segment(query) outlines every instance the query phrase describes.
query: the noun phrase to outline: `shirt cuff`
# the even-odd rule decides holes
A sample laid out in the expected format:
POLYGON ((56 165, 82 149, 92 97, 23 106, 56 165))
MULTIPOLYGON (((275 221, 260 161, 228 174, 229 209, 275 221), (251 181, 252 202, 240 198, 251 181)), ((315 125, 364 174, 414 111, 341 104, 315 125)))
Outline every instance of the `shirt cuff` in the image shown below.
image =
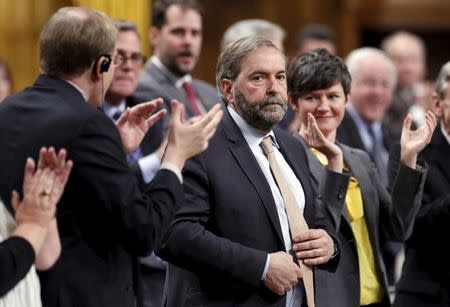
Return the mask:
POLYGON ((161 162, 158 157, 155 153, 146 156, 138 160, 138 164, 142 174, 145 183, 147 184, 153 179, 157 172, 160 168, 161 164, 161 162))
POLYGON ((183 179, 181 171, 178 167, 173 164, 169 162, 163 162, 160 168, 162 169, 166 169, 175 173, 176 177, 177 176, 180 181, 180 183, 183 183, 183 179))
POLYGON ((261 280, 264 280, 265 279, 268 272, 270 260, 270 254, 268 254, 267 257, 266 263, 264 269, 261 280))

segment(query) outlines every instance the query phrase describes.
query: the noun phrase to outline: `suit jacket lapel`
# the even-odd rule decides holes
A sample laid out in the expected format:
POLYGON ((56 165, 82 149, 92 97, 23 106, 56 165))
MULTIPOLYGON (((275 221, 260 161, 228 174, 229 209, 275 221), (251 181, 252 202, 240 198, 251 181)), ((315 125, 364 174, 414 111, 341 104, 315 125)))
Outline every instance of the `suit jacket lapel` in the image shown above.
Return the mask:
POLYGON ((447 157, 448 152, 450 152, 450 146, 441 131, 440 123, 437 127, 431 141, 431 145, 434 147, 433 156, 433 160, 432 162, 437 164, 448 181, 450 181, 449 175, 450 173, 450 161, 447 157))
POLYGON ((378 210, 379 205, 372 205, 375 200, 375 193, 374 189, 376 189, 373 184, 368 174, 367 170, 368 166, 363 164, 359 157, 352 148, 344 145, 340 144, 340 146, 343 152, 345 162, 348 166, 351 171, 353 176, 357 179, 360 187, 363 202, 364 214, 368 228, 367 226, 372 242, 376 244, 378 238, 374 237, 377 233, 372 233, 371 229, 377 229, 378 225, 374 224, 378 219, 377 217, 379 213, 378 210))
POLYGON ((185 107, 186 114, 189 118, 195 114, 191 107, 187 97, 183 89, 177 88, 176 89, 175 84, 176 80, 170 75, 166 72, 158 68, 156 65, 152 64, 148 69, 148 73, 154 76, 155 79, 160 86, 160 92, 164 94, 164 96, 169 98, 170 100, 175 99, 183 103, 185 107))
POLYGON ((248 144, 242 134, 240 130, 231 117, 228 112, 225 112, 222 122, 222 127, 229 142, 229 148, 236 161, 257 192, 279 239, 284 247, 284 243, 277 211, 276 207, 270 187, 261 169, 248 144))
POLYGON ((201 83, 193 79, 192 81, 195 91, 197 98, 201 103, 203 107, 206 111, 210 110, 219 100, 220 102, 219 96, 215 101, 211 101, 205 96, 207 95, 202 94, 202 92, 200 89, 202 85, 201 84, 201 83))
POLYGON ((307 221, 312 221, 314 216, 314 201, 312 187, 310 179, 311 173, 310 173, 308 161, 306 159, 302 159, 305 153, 301 151, 301 143, 297 141, 298 147, 289 146, 286 139, 280 134, 277 128, 275 128, 274 131, 278 145, 283 156, 294 172, 296 176, 299 180, 302 186, 305 196, 305 205, 304 216, 307 221))

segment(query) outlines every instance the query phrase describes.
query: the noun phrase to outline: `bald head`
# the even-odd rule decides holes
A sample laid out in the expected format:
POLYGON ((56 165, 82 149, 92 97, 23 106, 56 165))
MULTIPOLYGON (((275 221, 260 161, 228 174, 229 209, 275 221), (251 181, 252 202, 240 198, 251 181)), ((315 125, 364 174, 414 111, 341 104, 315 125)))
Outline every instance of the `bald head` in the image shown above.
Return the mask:
POLYGON ((408 87, 413 85, 418 82, 422 81, 426 72, 426 52, 423 40, 418 36, 409 32, 404 31, 400 31, 394 33, 386 38, 382 43, 382 48, 393 61, 398 71, 398 83, 399 87, 408 87))

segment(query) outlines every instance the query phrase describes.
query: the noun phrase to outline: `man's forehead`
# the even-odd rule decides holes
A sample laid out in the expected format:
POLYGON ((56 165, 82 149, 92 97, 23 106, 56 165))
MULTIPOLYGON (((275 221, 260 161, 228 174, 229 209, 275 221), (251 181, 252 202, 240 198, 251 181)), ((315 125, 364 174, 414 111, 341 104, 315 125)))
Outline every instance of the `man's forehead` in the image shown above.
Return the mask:
POLYGON ((165 22, 162 26, 167 26, 174 27, 183 25, 188 22, 192 27, 200 27, 201 29, 202 23, 202 17, 200 13, 196 10, 190 7, 178 5, 172 5, 166 10, 165 17, 165 22))
POLYGON ((265 47, 260 47, 252 51, 243 58, 241 62, 241 70, 245 69, 253 71, 275 70, 286 70, 286 61, 284 55, 277 49, 273 47, 267 46, 263 46, 265 47))
POLYGON ((132 51, 136 51, 140 52, 141 50, 141 43, 139 38, 135 32, 131 31, 122 32, 119 32, 119 34, 116 41, 116 48, 117 50, 132 51))

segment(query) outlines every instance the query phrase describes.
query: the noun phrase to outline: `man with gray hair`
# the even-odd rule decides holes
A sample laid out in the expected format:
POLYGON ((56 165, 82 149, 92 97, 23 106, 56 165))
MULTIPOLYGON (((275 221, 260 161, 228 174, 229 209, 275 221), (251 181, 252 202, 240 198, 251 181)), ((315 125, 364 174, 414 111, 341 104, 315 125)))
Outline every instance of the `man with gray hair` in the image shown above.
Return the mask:
POLYGON ((188 162, 184 170, 185 204, 178 211, 158 254, 169 262, 168 281, 165 291, 166 306, 173 307, 198 305, 213 306, 300 306, 308 299, 308 306, 313 307, 313 279, 301 279, 312 272, 307 268, 335 270, 340 254, 334 240, 335 230, 329 217, 328 206, 342 205, 344 188, 348 183, 348 176, 334 172, 328 171, 329 186, 317 196, 311 180, 304 147, 291 135, 275 127, 284 115, 287 107, 286 59, 282 52, 271 42, 258 36, 249 36, 233 42, 224 49, 219 57, 216 72, 217 86, 226 105, 226 112, 220 127, 206 151, 188 162), (293 227, 291 218, 306 221, 310 228, 292 236, 289 227, 293 227))
POLYGON ((221 49, 223 49, 232 42, 245 37, 250 36, 261 36, 272 42, 276 47, 282 51, 285 49, 283 45, 286 34, 285 30, 279 25, 263 19, 245 19, 237 22, 228 27, 224 33, 221 42, 221 49))
MULTIPOLYGON (((385 114, 391 103, 397 79, 397 71, 391 59, 380 49, 369 47, 363 47, 353 51, 346 57, 346 64, 352 78, 352 83, 349 102, 347 106, 344 118, 337 130, 337 140, 346 145, 366 151, 375 165, 385 186, 388 185, 387 169, 390 147, 399 140, 399 135, 394 135, 384 121, 385 114)), ((395 284, 395 267, 396 257, 401 250, 401 243, 388 241, 383 248, 384 258, 388 274, 388 282, 391 286, 395 284)))
POLYGON ((380 177, 383 178, 385 184, 387 184, 387 170, 388 152, 390 147, 398 137, 391 135, 383 120, 386 112, 390 105, 392 100, 392 96, 396 83, 396 69, 392 62, 383 51, 370 47, 364 47, 353 51, 346 57, 346 64, 351 75, 352 79, 352 84, 349 103, 347 107, 344 119, 337 131, 337 139, 348 146, 364 150, 368 153, 380 173, 380 177))
MULTIPOLYGON (((450 274, 450 264, 447 253, 435 252, 436 248, 442 245, 443 235, 450 232, 449 221, 450 195, 449 191, 450 181, 450 161, 448 157, 450 153, 450 61, 442 67, 436 82, 435 93, 432 98, 434 110, 439 120, 439 125, 435 130, 430 143, 423 151, 419 157, 428 163, 429 169, 425 183, 421 209, 416 216, 413 232, 410 238, 406 243, 405 260, 401 276, 397 285, 394 306, 399 307, 450 306, 450 274)), ((398 151, 390 157, 393 161, 400 159, 398 151)))

